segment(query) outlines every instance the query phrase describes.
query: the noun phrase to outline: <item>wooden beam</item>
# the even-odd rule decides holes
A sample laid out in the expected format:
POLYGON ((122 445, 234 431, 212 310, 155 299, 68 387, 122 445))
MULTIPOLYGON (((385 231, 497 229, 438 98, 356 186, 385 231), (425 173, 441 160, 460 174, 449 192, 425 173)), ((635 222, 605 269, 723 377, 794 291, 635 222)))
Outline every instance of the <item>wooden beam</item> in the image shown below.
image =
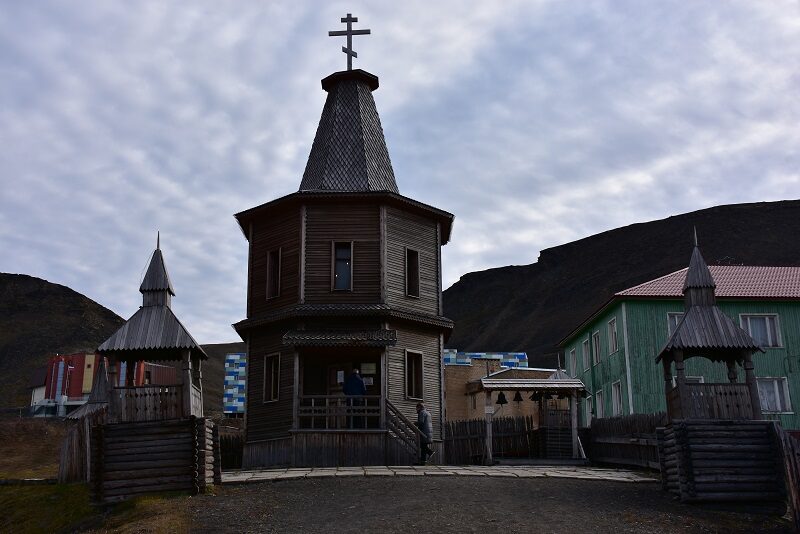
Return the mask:
POLYGON ((486 440, 485 444, 486 452, 486 465, 493 465, 492 434, 493 407, 491 391, 485 391, 485 410, 486 432, 486 440))

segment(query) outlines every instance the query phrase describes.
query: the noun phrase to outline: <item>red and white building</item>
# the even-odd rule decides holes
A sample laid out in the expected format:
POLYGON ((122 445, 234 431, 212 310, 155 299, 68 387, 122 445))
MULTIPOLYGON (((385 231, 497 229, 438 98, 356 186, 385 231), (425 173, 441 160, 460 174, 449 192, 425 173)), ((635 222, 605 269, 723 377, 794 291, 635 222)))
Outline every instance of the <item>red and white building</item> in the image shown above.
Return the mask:
MULTIPOLYGON (((31 384, 31 414, 35 417, 63 417, 87 401, 96 377, 100 356, 90 352, 81 352, 72 354, 52 356, 45 367, 36 371, 31 384)), ((149 384, 171 384, 176 382, 176 371, 174 367, 146 362, 140 362, 129 369, 123 362, 118 375, 118 383, 139 386, 149 384)))

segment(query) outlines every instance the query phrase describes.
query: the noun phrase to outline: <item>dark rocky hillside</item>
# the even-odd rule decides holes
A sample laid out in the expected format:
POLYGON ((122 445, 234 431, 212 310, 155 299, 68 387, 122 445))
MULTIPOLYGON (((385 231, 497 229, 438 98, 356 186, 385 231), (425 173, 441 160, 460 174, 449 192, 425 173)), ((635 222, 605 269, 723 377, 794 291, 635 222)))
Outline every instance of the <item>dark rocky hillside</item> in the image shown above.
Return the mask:
POLYGON ((531 265, 502 267, 467 274, 443 293, 444 313, 455 321, 455 329, 446 346, 463 350, 526 351, 535 365, 556 365, 557 342, 609 299, 616 292, 687 266, 691 251, 692 226, 696 226, 702 251, 708 264, 800 265, 800 200, 720 206, 616 229, 542 251, 537 262, 531 265))
POLYGON ((0 408, 24 407, 30 403, 30 393, 27 387, 35 369, 44 365, 52 354, 93 350, 123 324, 123 319, 104 307, 67 287, 26 275, 0 273, 0 408))

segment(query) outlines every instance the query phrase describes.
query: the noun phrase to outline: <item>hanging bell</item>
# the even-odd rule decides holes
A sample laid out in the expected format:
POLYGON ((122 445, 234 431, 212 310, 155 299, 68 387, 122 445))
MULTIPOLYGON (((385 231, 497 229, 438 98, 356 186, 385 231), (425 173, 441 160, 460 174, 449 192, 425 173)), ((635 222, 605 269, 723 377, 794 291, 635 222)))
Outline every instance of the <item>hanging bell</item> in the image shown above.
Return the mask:
POLYGON ((542 393, 540 392, 533 392, 529 398, 532 401, 537 402, 541 402, 542 398, 542 393))
POLYGON ((516 391, 515 395, 513 399, 514 401, 518 403, 523 401, 520 391, 516 391))
POLYGON ((497 399, 496 404, 501 405, 501 406, 507 404, 508 402, 504 394, 504 392, 500 392, 497 399))

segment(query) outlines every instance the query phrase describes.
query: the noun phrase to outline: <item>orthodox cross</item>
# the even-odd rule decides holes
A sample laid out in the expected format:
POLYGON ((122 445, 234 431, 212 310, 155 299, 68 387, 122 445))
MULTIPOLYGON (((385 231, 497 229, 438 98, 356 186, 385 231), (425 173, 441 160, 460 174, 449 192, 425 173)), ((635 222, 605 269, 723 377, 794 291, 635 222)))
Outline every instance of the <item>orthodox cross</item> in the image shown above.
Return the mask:
POLYGON ((358 57, 356 52, 352 48, 352 35, 366 35, 370 34, 370 29, 356 30, 352 30, 352 23, 358 22, 358 17, 353 17, 349 12, 346 17, 340 19, 342 23, 347 23, 347 30, 343 31, 329 31, 329 36, 347 36, 347 46, 342 48, 342 52, 347 55, 347 70, 352 70, 352 57, 358 57))

